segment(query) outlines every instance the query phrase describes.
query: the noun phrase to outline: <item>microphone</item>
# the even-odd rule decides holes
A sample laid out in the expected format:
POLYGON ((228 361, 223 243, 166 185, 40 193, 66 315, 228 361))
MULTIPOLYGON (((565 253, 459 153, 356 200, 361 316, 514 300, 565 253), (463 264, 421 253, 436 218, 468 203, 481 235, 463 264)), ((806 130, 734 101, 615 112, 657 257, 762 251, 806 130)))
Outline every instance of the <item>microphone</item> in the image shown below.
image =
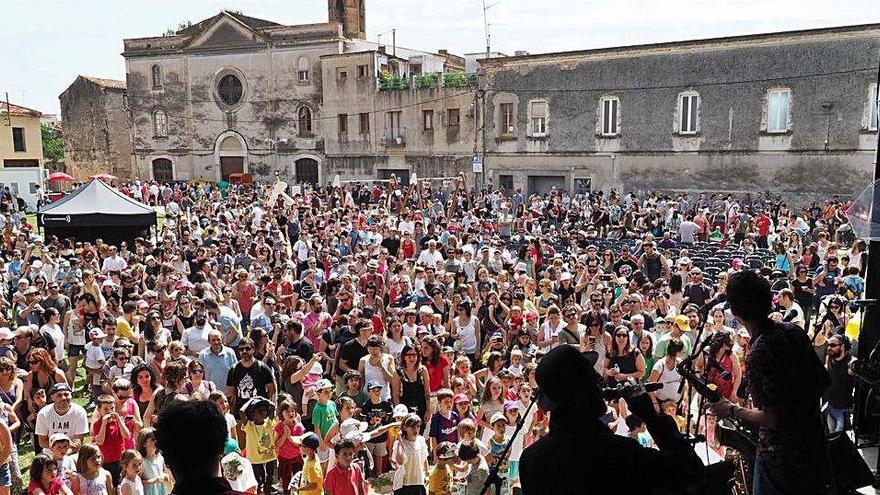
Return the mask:
POLYGON ((616 387, 610 388, 604 388, 600 391, 604 400, 609 401, 616 400, 621 398, 625 399, 644 394, 645 393, 659 390, 663 388, 663 384, 659 383, 649 383, 645 384, 641 383, 619 383, 616 387))

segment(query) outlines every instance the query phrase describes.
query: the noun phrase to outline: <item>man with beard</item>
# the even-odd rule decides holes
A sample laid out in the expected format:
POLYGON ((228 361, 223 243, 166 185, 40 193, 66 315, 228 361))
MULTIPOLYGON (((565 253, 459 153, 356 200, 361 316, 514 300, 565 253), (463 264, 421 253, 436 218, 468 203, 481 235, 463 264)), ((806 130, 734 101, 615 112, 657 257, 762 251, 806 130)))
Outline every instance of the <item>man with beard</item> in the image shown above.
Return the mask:
POLYGON ((857 378, 850 372, 850 365, 854 358, 850 353, 851 343, 845 335, 833 335, 828 340, 826 360, 826 365, 830 378, 830 386, 826 391, 825 398, 828 404, 825 413, 829 432, 833 433, 843 431, 846 427, 848 412, 853 404, 853 392, 857 378))
POLYGON ((271 369, 264 363, 254 358, 255 345, 252 339, 245 337, 240 342, 238 347, 239 355, 239 360, 229 372, 226 381, 228 389, 227 396, 230 400, 230 410, 237 413, 240 406, 252 398, 258 396, 267 398, 274 402, 276 398, 276 386, 271 369))

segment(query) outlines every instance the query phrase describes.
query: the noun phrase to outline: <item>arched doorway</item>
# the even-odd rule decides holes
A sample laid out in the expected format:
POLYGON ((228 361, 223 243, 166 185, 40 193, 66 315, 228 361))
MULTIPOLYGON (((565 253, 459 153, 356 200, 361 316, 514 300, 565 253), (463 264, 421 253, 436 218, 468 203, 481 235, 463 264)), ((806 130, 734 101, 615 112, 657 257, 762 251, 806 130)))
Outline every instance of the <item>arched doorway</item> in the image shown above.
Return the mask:
POLYGON ((319 183, 319 169, 317 160, 310 158, 301 158, 295 162, 295 179, 297 184, 302 184, 307 183, 315 185, 319 183))
POLYGON ((244 165, 245 153, 240 140, 237 136, 226 136, 220 143, 219 149, 221 154, 220 161, 221 180, 226 182, 231 174, 244 172, 244 165))
POLYGON ((166 158, 157 158, 152 161, 152 176, 154 181, 161 182, 169 182, 174 180, 173 173, 173 166, 171 160, 166 158))

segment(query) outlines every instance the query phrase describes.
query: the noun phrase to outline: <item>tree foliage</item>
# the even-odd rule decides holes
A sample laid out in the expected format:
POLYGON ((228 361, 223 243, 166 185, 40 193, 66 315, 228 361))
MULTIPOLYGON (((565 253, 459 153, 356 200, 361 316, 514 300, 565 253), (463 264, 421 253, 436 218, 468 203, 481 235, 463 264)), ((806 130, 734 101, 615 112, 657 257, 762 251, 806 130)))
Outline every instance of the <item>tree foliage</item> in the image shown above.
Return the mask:
POLYGON ((163 36, 176 36, 177 32, 188 28, 192 26, 192 22, 190 20, 186 20, 178 24, 177 28, 172 27, 168 28, 163 34, 163 36))
POLYGON ((64 156, 64 141, 62 136, 56 134, 52 127, 44 124, 41 127, 41 132, 43 151, 43 158, 48 163, 62 163, 64 156))

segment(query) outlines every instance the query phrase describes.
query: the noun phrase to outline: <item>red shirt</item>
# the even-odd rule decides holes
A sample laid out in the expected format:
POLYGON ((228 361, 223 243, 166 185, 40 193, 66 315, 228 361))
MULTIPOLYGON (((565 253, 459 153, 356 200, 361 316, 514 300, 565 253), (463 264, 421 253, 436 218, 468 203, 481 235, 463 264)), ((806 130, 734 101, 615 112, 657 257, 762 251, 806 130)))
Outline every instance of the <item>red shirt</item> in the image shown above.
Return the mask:
POLYGON ((764 237, 768 236, 771 224, 770 218, 765 215, 759 215, 755 220, 755 224, 758 230, 759 237, 764 237))
POLYGON ((283 302, 287 307, 292 307, 292 298, 281 300, 281 296, 293 295, 293 286, 290 282, 285 280, 277 281, 273 279, 272 281, 267 284, 266 289, 269 292, 275 295, 277 302, 283 302))
POLYGON ((336 495, 366 495, 364 479, 359 464, 352 463, 348 468, 343 468, 338 464, 329 470, 324 480, 324 490, 336 495))
POLYGON ((428 371, 430 383, 430 392, 436 392, 443 387, 442 383, 443 377, 443 370, 449 367, 449 362, 445 355, 441 355, 437 365, 432 365, 429 360, 424 362, 424 363, 428 371))
MULTIPOLYGON (((114 422, 109 422, 105 430, 105 436, 104 441, 99 447, 104 463, 111 463, 120 461, 125 449, 125 440, 122 435, 118 423, 114 422)), ((103 421, 103 417, 95 421, 92 427, 92 438, 96 438, 101 428, 103 421)))

